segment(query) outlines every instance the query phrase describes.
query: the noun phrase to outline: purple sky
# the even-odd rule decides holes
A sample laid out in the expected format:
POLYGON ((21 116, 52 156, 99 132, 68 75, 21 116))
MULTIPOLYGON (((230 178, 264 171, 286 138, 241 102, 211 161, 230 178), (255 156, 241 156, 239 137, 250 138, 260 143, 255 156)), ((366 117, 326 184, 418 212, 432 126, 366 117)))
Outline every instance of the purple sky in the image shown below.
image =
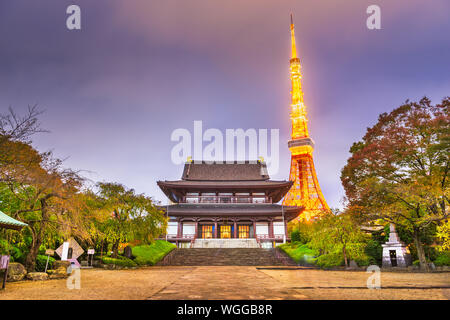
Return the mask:
POLYGON ((381 112, 388 112, 408 99, 416 100, 427 94, 435 103, 450 94, 450 2, 446 0, 408 0, 386 1, 381 0, 259 1, 222 0, 156 1, 134 0, 38 0, 1 0, 0 5, 0 109, 3 113, 9 105, 19 112, 25 112, 27 105, 37 103, 46 111, 41 120, 50 133, 37 136, 34 145, 41 151, 52 149, 69 167, 92 171, 85 176, 96 181, 117 181, 166 203, 166 198, 156 185, 156 180, 180 179, 183 167, 171 163, 170 152, 175 143, 170 141, 170 135, 175 128, 193 129, 193 120, 202 120, 204 128, 218 128, 224 132, 226 128, 280 128, 280 171, 273 179, 288 179, 290 154, 286 143, 290 134, 289 111, 289 57, 290 53, 289 12, 294 12, 298 52, 302 63, 304 93, 309 115, 310 134, 316 143, 315 162, 320 185, 330 206, 339 207, 343 192, 339 177, 349 155, 348 150, 353 142, 361 139, 367 127, 373 125, 381 112), (82 31, 70 31, 65 28, 66 9, 69 4, 78 4, 82 11, 82 31), (366 7, 377 3, 381 8, 381 30, 366 29, 366 7))

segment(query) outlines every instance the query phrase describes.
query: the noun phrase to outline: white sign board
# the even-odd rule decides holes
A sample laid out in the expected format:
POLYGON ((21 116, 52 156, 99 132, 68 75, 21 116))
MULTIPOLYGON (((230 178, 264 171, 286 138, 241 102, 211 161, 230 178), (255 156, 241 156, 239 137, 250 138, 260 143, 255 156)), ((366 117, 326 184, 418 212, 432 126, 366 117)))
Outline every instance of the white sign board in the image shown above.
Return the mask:
POLYGON ((89 255, 93 255, 95 252, 95 250, 93 249, 88 249, 87 254, 89 255))
POLYGON ((63 261, 67 260, 69 246, 69 242, 64 242, 63 245, 61 257, 62 262, 63 261))

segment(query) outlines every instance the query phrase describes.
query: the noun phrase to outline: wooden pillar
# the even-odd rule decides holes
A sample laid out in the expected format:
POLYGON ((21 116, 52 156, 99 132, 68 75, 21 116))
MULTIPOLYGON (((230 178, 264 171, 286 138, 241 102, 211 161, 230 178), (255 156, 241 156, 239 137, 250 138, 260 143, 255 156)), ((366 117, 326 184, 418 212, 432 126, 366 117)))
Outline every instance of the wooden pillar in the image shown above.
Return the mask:
POLYGON ((256 223, 254 219, 253 221, 253 235, 255 239, 256 237, 256 223))
POLYGON ((273 220, 271 218, 269 221, 269 238, 274 238, 273 220))
POLYGON ((287 229, 287 222, 288 221, 284 220, 284 227, 285 231, 284 229, 285 233, 285 238, 286 240, 288 236, 287 229))
POLYGON ((182 236, 182 223, 180 219, 178 222, 177 237, 177 238, 181 238, 182 236))
POLYGON ((195 224, 195 229, 194 238, 197 238, 198 236, 198 222, 196 219, 195 224))
POLYGON ((214 232, 214 238, 217 238, 218 232, 217 228, 218 230, 218 224, 216 219, 215 223, 214 232))
POLYGON ((237 224, 235 219, 234 222, 234 233, 233 237, 236 238, 237 238, 237 224))

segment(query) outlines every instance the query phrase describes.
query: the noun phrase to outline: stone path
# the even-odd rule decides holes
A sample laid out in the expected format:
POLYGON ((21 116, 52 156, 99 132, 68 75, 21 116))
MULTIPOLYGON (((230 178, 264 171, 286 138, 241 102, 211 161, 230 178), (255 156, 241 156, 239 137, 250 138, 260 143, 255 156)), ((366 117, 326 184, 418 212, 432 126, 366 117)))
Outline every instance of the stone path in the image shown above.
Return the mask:
POLYGON ((149 298, 150 299, 209 299, 213 300, 226 299, 271 299, 275 300, 288 299, 306 299, 307 297, 298 290, 290 288, 288 284, 283 283, 276 280, 269 275, 256 269, 255 267, 245 266, 222 266, 218 267, 204 266, 194 268, 190 273, 181 277, 149 298))
POLYGON ((66 280, 26 281, 7 283, 6 290, 0 290, 0 299, 45 299, 49 300, 60 299, 66 300, 87 299, 126 299, 135 300, 160 299, 354 299, 450 299, 450 273, 403 273, 381 272, 381 286, 386 289, 375 290, 367 289, 366 282, 369 274, 362 272, 336 271, 326 271, 310 269, 260 268, 249 266, 211 266, 187 267, 169 266, 126 270, 81 269, 81 289, 67 289, 66 280))

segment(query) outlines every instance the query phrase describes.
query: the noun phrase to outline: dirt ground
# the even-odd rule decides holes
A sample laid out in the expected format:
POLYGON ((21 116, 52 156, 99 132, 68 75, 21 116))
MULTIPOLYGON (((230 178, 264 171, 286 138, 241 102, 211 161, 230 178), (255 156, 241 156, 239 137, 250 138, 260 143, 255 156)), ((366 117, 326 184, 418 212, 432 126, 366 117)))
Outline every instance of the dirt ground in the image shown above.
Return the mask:
POLYGON ((295 300, 306 299, 450 299, 450 273, 405 273, 381 272, 381 289, 368 289, 366 283, 370 274, 363 272, 339 271, 327 271, 307 269, 279 269, 233 266, 203 266, 199 267, 154 267, 142 269, 124 270, 81 269, 80 289, 68 289, 67 280, 27 281, 8 283, 5 290, 0 290, 0 300, 13 299, 34 299, 57 300, 99 299, 103 300, 114 299, 138 300, 149 299, 291 299, 295 300))

